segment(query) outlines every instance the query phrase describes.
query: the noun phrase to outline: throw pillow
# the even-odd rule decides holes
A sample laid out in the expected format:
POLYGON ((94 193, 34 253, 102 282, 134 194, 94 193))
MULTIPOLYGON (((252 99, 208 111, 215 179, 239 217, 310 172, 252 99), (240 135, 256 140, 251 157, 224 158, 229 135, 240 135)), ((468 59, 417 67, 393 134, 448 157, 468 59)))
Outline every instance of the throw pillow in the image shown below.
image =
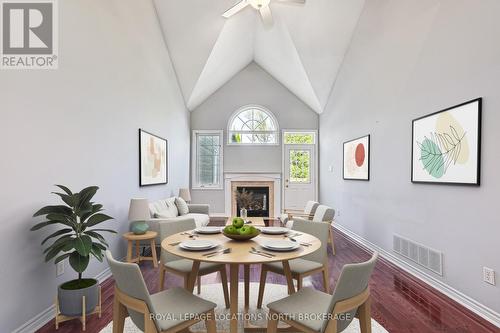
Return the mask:
POLYGON ((178 196, 175 200, 175 203, 179 212, 179 215, 185 215, 189 213, 189 209, 187 204, 185 200, 179 197, 178 196))

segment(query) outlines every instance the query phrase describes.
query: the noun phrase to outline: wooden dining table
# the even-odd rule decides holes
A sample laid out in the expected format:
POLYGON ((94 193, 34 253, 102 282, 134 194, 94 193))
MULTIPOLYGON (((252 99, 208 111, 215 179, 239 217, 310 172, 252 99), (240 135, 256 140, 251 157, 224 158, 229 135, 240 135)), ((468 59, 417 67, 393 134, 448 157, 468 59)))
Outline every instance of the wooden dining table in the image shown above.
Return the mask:
MULTIPOLYGON (((281 261, 284 269, 285 275, 288 285, 288 290, 290 294, 295 292, 289 262, 291 260, 305 256, 314 252, 319 249, 321 245, 321 241, 317 238, 311 235, 304 233, 294 237, 299 243, 307 243, 312 245, 308 246, 300 245, 298 249, 287 252, 278 252, 266 250, 261 247, 262 242, 277 239, 281 240, 286 239, 283 235, 277 235, 261 234, 251 240, 243 241, 236 241, 228 238, 221 233, 208 235, 206 234, 198 234, 194 239, 209 240, 219 244, 216 249, 201 251, 190 251, 184 250, 179 247, 179 242, 186 241, 191 239, 186 232, 182 232, 170 236, 164 239, 161 243, 162 249, 177 256, 187 259, 192 260, 193 264, 187 286, 189 291, 193 292, 201 262, 228 264, 230 269, 230 333, 236 333, 238 326, 238 300, 239 270, 240 265, 244 265, 244 301, 245 311, 249 309, 250 265, 255 264, 261 264, 281 261), (208 258, 205 254, 221 249, 231 249, 230 253, 222 253, 208 258), (258 250, 273 254, 270 257, 252 253, 252 247, 258 250)), ((262 218, 253 218, 250 224, 258 227, 262 227, 264 223, 262 218)), ((295 231, 289 231, 293 234, 295 231)))

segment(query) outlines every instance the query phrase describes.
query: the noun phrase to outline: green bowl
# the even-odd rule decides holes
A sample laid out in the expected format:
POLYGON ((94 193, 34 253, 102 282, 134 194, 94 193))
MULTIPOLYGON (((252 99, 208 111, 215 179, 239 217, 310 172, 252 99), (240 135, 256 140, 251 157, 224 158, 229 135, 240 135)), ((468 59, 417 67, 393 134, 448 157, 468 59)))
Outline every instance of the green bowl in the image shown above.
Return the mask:
POLYGON ((230 234, 223 232, 224 235, 229 238, 238 241, 246 241, 251 239, 257 236, 261 233, 261 231, 257 229, 255 233, 248 235, 230 234))

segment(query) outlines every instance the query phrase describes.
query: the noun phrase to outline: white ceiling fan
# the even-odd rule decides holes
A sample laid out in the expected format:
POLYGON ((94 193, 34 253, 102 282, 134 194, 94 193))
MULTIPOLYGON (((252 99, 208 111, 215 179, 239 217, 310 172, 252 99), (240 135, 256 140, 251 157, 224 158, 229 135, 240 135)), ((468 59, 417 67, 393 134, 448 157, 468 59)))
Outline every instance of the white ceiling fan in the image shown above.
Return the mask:
MULTIPOLYGON (((242 10, 248 6, 252 6, 256 10, 260 12, 263 22, 266 27, 271 27, 273 24, 273 17, 269 5, 272 0, 241 0, 241 1, 229 9, 222 15, 224 18, 228 18, 234 15, 242 10)), ((292 3, 305 4, 306 0, 274 0, 283 3, 292 3)))

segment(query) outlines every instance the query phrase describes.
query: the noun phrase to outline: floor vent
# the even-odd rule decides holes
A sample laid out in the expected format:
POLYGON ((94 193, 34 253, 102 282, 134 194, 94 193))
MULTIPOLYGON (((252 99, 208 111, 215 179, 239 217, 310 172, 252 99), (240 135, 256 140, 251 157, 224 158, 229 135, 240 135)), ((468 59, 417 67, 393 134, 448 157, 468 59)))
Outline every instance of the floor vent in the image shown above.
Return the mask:
POLYGON ((405 238, 398 235, 393 235, 393 251, 413 261, 437 274, 442 275, 442 253, 410 240, 405 238))

